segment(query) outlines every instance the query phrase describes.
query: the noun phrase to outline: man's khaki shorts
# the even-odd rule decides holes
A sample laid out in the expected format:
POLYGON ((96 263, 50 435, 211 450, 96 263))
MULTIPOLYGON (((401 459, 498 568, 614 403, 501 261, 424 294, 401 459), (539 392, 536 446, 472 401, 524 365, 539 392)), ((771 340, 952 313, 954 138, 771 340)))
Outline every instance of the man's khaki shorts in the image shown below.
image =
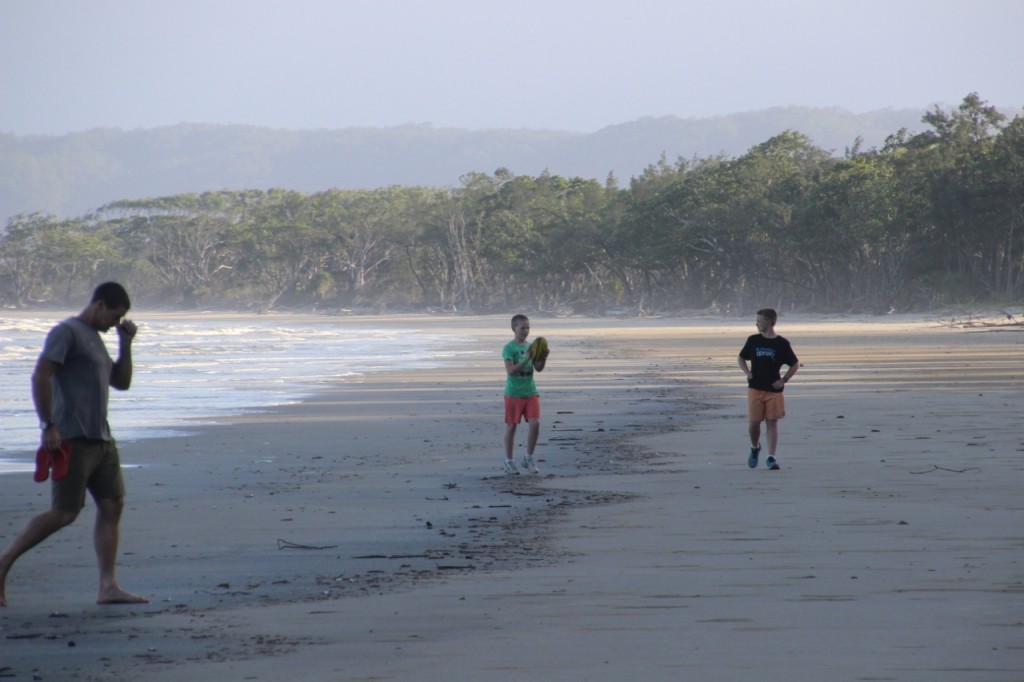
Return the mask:
POLYGON ((125 488, 121 472, 118 450, 114 441, 106 441, 79 438, 66 440, 72 446, 68 475, 59 481, 52 481, 52 508, 77 513, 84 507, 87 489, 96 500, 122 498, 125 494, 125 488))
POLYGON ((785 405, 783 393, 764 391, 758 389, 748 388, 748 418, 751 423, 765 421, 772 421, 781 419, 785 417, 785 405))

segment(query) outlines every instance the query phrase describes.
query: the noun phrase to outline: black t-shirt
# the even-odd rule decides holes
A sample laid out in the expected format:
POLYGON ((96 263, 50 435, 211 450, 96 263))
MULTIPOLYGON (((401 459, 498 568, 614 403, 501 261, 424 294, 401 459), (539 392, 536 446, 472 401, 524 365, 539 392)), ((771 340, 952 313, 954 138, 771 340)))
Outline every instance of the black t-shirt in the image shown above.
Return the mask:
POLYGON ((788 340, 781 336, 777 336, 769 339, 759 333, 749 337, 739 354, 741 358, 750 362, 751 366, 752 377, 748 380, 748 386, 755 389, 773 392, 782 392, 783 389, 775 389, 772 384, 780 378, 780 370, 782 366, 796 366, 798 360, 792 349, 788 340))

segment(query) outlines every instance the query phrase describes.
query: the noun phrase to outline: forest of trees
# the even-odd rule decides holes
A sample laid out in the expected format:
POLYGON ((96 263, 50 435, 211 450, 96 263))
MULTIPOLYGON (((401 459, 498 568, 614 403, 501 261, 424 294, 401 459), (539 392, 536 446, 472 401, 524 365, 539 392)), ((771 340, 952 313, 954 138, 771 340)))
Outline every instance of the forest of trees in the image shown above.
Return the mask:
POLYGON ((506 170, 466 174, 457 188, 393 186, 374 190, 333 190, 309 194, 288 190, 223 191, 114 202, 78 219, 62 219, 40 213, 13 216, 0 236, 0 305, 19 308, 40 305, 77 306, 94 283, 111 278, 125 283, 137 301, 153 306, 393 311, 608 313, 646 314, 701 310, 743 314, 763 305, 817 312, 884 312, 1021 301, 1024 286, 1024 116, 1010 119, 971 93, 951 112, 936 107, 925 115, 926 132, 895 131, 881 148, 863 149, 855 142, 840 159, 815 146, 800 132, 786 130, 738 156, 656 161, 623 188, 613 176, 602 182, 553 175, 517 176, 506 170))

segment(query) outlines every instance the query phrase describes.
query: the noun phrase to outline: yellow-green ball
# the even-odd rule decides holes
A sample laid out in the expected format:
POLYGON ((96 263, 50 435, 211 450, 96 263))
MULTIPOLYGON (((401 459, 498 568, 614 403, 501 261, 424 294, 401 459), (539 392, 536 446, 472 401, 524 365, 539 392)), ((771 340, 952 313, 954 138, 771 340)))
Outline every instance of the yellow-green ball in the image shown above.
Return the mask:
POLYGON ((547 340, 543 337, 537 337, 530 346, 528 351, 531 358, 535 362, 548 354, 549 348, 547 340))

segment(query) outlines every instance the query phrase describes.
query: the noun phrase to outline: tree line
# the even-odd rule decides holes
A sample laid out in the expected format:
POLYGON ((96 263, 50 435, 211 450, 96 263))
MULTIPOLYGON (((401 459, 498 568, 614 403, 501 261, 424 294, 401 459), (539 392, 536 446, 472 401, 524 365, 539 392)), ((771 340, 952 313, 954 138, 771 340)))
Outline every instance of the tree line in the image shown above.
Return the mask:
POLYGON ((936 107, 924 115, 925 132, 896 131, 880 148, 863 149, 856 140, 841 158, 813 145, 807 136, 789 129, 740 155, 656 161, 622 187, 612 175, 605 181, 553 175, 521 176, 504 169, 466 174, 457 187, 395 187, 303 193, 284 189, 210 192, 114 202, 82 217, 65 220, 38 213, 13 216, 0 237, 0 303, 11 308, 49 303, 78 306, 83 292, 105 278, 124 282, 138 301, 174 307, 220 306, 241 309, 297 308, 476 312, 539 311, 555 313, 642 314, 699 310, 744 313, 766 304, 782 310, 880 312, 1020 300, 1024 286, 1024 116, 1007 117, 971 93, 952 111, 936 107))
POLYGON ((518 174, 550 173, 601 179, 612 173, 621 178, 634 177, 663 153, 670 158, 717 154, 740 155, 780 130, 800 130, 825 149, 842 150, 859 134, 868 146, 880 146, 891 132, 904 127, 919 133, 924 109, 890 109, 856 114, 836 108, 779 107, 702 119, 682 119, 674 116, 648 117, 608 126, 591 133, 527 129, 470 130, 413 124, 392 127, 307 130, 284 130, 242 125, 182 124, 146 129, 96 129, 57 136, 21 136, 0 132, 0 230, 11 215, 36 211, 67 217, 83 214, 112 199, 148 197, 220 189, 284 187, 308 193, 326 188, 355 189, 396 185, 443 187, 455 185, 468 170, 515 169, 518 174))

